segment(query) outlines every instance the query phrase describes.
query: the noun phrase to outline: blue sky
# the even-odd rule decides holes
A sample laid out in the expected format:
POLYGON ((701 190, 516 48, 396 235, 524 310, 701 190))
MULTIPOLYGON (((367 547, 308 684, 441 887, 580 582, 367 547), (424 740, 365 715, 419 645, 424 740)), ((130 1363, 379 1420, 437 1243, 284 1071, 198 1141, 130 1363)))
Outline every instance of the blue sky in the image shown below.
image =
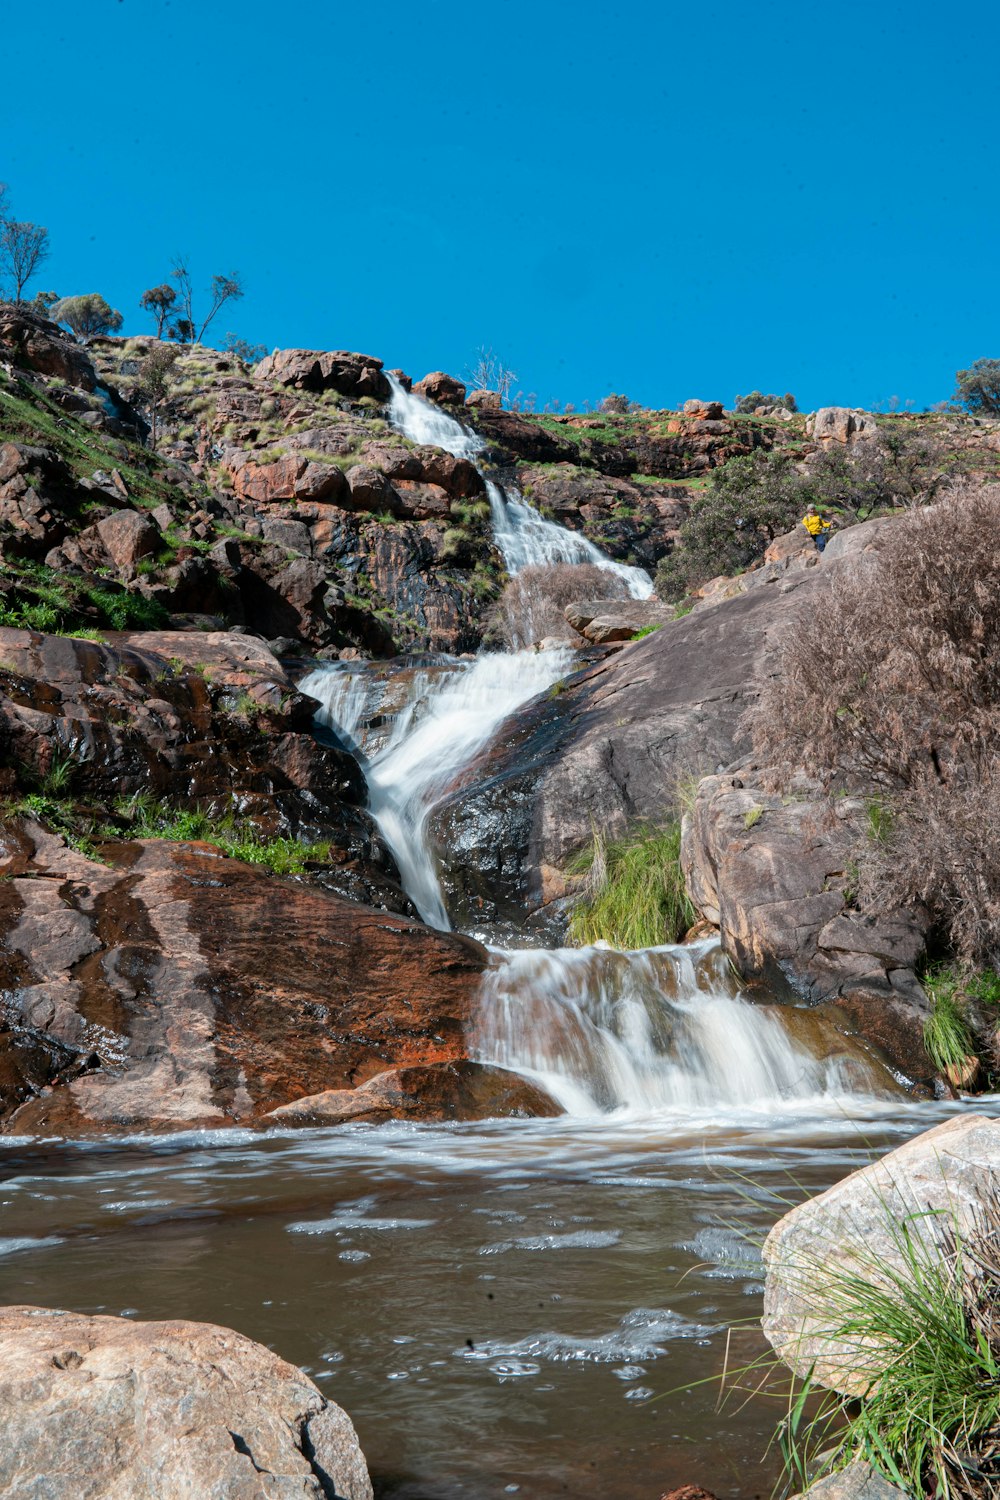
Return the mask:
POLYGON ((1000 223, 994 102, 1000 7, 950 13, 930 4, 663 3, 459 3, 343 0, 38 0, 4 15, 6 79, 0 102, 0 179, 9 182, 16 215, 48 226, 53 255, 31 290, 100 291, 126 315, 126 332, 150 327, 137 299, 184 252, 198 284, 232 268, 243 274, 248 294, 213 327, 268 345, 359 348, 417 375, 438 367, 462 374, 480 344, 492 345, 540 400, 596 401, 613 390, 658 407, 695 395, 727 401, 753 387, 797 394, 801 406, 877 403, 895 395, 921 406, 951 395, 955 368, 999 351, 996 263, 1000 223))

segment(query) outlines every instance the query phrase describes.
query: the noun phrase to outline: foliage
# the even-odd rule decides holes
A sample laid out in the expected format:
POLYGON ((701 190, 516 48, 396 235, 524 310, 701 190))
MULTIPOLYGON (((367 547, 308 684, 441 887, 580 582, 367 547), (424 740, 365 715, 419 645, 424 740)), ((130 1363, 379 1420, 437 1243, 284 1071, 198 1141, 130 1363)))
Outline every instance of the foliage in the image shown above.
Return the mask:
POLYGON ((995 1189, 985 1191, 977 1220, 962 1234, 946 1219, 937 1226, 936 1245, 926 1231, 921 1215, 890 1224, 899 1266, 860 1247, 847 1269, 820 1265, 802 1270, 809 1276, 811 1302, 829 1337, 846 1346, 852 1370, 872 1380, 860 1402, 825 1391, 811 1417, 805 1417, 808 1396, 816 1394, 811 1378, 792 1400, 781 1437, 793 1483, 860 1461, 869 1463, 909 1495, 934 1495, 939 1500, 985 1500, 994 1496, 1000 1451, 1000 1202, 995 1189))
POLYGON ((605 413, 614 414, 626 414, 642 410, 641 405, 630 400, 626 395, 618 393, 611 393, 603 398, 599 404, 598 410, 605 413))
POLYGON ((177 297, 177 292, 168 282, 145 290, 139 300, 139 305, 150 312, 156 320, 156 337, 159 339, 163 337, 164 328, 177 297))
POLYGON ((745 396, 737 395, 735 399, 733 410, 740 414, 753 414, 758 407, 766 406, 775 407, 782 407, 792 412, 798 412, 798 407, 795 398, 791 393, 786 393, 783 397, 775 394, 767 394, 755 389, 745 396))
POLYGON ((253 344, 231 332, 227 332, 223 346, 226 352, 232 354, 243 363, 247 365, 255 364, 265 357, 269 351, 265 344, 253 344))
POLYGON ((784 779, 798 766, 872 790, 886 804, 877 840, 869 842, 860 858, 860 900, 874 911, 922 903, 936 919, 958 956, 971 966, 1000 964, 1000 575, 1000 559, 991 544, 1000 491, 973 490, 898 519, 881 549, 860 558, 821 606, 800 617, 781 645, 780 666, 748 717, 756 751, 784 779))
POLYGON ((807 482, 794 470, 790 458, 783 453, 758 453, 738 457, 713 470, 709 488, 693 500, 688 517, 681 527, 678 546, 660 563, 655 584, 660 598, 672 602, 680 600, 694 588, 716 575, 739 573, 761 558, 773 538, 794 528, 812 494, 807 482))
POLYGON ((472 390, 489 391, 499 394, 502 406, 509 406, 513 390, 518 378, 516 372, 497 355, 491 347, 481 346, 477 349, 475 360, 465 373, 467 382, 472 390))
POLYGON ((957 972, 950 966, 941 964, 934 967, 924 974, 922 982, 933 1007, 924 1027, 924 1046, 937 1070, 955 1081, 976 1052, 976 1046, 967 1021, 964 1007, 960 998, 960 982, 957 972))
MULTIPOLYGON (((265 837, 250 825, 230 817, 216 818, 198 809, 178 810, 158 801, 147 793, 119 801, 115 810, 126 823, 128 838, 157 838, 175 841, 201 841, 215 843, 231 857, 247 863, 262 865, 274 873, 284 875, 303 873, 309 863, 323 862, 329 859, 330 843, 304 844, 287 837, 265 837)), ((117 831, 108 829, 104 832, 109 836, 121 836, 117 831)))
POLYGON ((60 299, 51 306, 48 315, 53 321, 66 323, 78 337, 87 338, 97 335, 118 333, 123 323, 122 314, 111 307, 101 294, 90 293, 60 299))
POLYGON ((953 399, 974 415, 981 416, 1000 416, 1000 359, 976 359, 968 369, 960 370, 956 373, 956 391, 953 399))
POLYGON ((525 567, 510 579, 487 619, 487 629, 512 650, 523 649, 549 636, 577 640, 577 634, 567 623, 564 612, 568 605, 586 600, 619 599, 627 597, 627 587, 619 575, 609 569, 590 564, 560 564, 525 567))
POLYGON ((663 622, 657 622, 640 627, 630 638, 634 641, 639 640, 659 631, 662 627, 663 622))
POLYGON ((607 841, 595 830, 592 845, 582 862, 588 869, 585 893, 573 912, 568 935, 575 944, 586 945, 601 941, 622 949, 640 949, 680 940, 696 918, 688 897, 680 864, 680 826, 671 824, 659 829, 641 828, 616 841, 607 841))
POLYGON ((157 441, 159 413, 171 390, 173 367, 178 357, 179 351, 160 345, 150 351, 140 363, 133 391, 134 398, 148 410, 150 418, 150 448, 155 451, 157 441))

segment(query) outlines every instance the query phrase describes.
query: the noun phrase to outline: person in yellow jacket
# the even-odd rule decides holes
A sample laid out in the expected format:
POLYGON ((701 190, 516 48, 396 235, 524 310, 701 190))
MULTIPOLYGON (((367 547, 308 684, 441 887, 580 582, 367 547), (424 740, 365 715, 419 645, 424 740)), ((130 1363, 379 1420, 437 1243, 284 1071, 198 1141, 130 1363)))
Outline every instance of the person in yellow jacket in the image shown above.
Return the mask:
POLYGON ((801 522, 812 538, 817 550, 822 553, 825 548, 831 528, 831 523, 820 517, 814 505, 810 504, 807 508, 801 522))

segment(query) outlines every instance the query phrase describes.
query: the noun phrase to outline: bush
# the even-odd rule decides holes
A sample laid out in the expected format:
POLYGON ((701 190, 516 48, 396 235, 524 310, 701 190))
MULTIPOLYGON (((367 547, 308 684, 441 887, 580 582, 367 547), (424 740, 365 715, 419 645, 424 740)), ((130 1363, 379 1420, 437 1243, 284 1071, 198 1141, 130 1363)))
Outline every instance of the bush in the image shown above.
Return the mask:
POLYGON ((795 398, 791 393, 786 393, 783 397, 775 394, 765 394, 758 390, 754 390, 745 396, 736 395, 733 410, 738 414, 752 414, 758 407, 767 406, 783 407, 791 412, 798 412, 798 407, 795 398))
POLYGON ((565 619, 564 610, 571 603, 601 599, 623 599, 629 595, 623 578, 612 570, 591 564, 556 564, 525 567, 510 580, 490 613, 487 624, 491 636, 500 639, 510 650, 522 649, 549 636, 579 642, 579 637, 565 619))
POLYGON ((66 323, 77 336, 83 338, 117 333, 121 329, 123 320, 121 313, 111 307, 100 294, 93 293, 62 298, 51 306, 48 315, 53 321, 66 323))
POLYGON ((1000 416, 1000 359, 984 359, 975 360, 969 368, 956 372, 956 391, 953 399, 974 415, 987 416, 1000 416))
POLYGON ((874 911, 921 904, 937 919, 954 952, 969 964, 1000 964, 1000 558, 991 544, 1000 502, 1000 488, 965 493, 900 519, 878 552, 859 558, 851 573, 838 573, 836 592, 801 617, 781 645, 779 669, 747 719, 758 755, 784 780, 798 767, 877 792, 886 805, 878 839, 868 841, 861 855, 859 898, 874 911))
POLYGON ((739 573, 761 559, 771 540, 795 527, 814 495, 809 481, 795 471, 789 458, 783 454, 756 454, 738 457, 712 471, 709 488, 693 501, 687 520, 681 525, 678 547, 660 563, 656 579, 658 597, 671 602, 682 599, 695 588, 716 575, 739 573))
POLYGON ((696 917, 688 897, 680 864, 680 827, 675 823, 660 829, 638 831, 609 844, 596 832, 591 848, 580 863, 588 871, 585 893, 572 914, 569 929, 570 941, 581 946, 601 941, 619 949, 634 950, 680 941, 696 917))

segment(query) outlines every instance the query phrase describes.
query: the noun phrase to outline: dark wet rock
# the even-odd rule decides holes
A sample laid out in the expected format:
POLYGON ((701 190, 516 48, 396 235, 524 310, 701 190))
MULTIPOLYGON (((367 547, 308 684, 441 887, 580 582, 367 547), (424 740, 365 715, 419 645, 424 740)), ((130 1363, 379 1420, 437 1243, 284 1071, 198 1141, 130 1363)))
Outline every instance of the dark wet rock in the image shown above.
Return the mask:
POLYGON ((17 1306, 0 1309, 0 1490, 8 1497, 72 1500, 101 1496, 169 1497, 173 1500, 206 1500, 211 1495, 233 1500, 272 1500, 278 1493, 311 1499, 372 1500, 372 1486, 357 1435, 346 1412, 326 1399, 306 1375, 264 1347, 225 1327, 188 1321, 145 1322, 113 1317, 92 1317, 42 1307, 17 1306))
POLYGON ((348 1121, 376 1123, 395 1118, 463 1121, 515 1117, 553 1117, 564 1112, 542 1089, 509 1071, 467 1060, 413 1066, 386 1071, 353 1090, 336 1090, 297 1099, 271 1112, 270 1118, 276 1122, 312 1125, 341 1123, 348 1121))
POLYGON ((687 492, 665 486, 661 489, 570 465, 521 466, 515 478, 527 498, 545 514, 571 530, 580 531, 612 557, 654 570, 659 560, 671 550, 688 510, 687 492))
POLYGON ((487 954, 479 944, 338 898, 297 880, 277 878, 204 845, 147 840, 102 847, 103 864, 87 858, 35 824, 14 823, 2 830, 0 897, 0 980, 4 1092, 0 1100, 6 1134, 82 1134, 252 1124, 302 1095, 354 1088, 388 1068, 462 1061, 487 954))

